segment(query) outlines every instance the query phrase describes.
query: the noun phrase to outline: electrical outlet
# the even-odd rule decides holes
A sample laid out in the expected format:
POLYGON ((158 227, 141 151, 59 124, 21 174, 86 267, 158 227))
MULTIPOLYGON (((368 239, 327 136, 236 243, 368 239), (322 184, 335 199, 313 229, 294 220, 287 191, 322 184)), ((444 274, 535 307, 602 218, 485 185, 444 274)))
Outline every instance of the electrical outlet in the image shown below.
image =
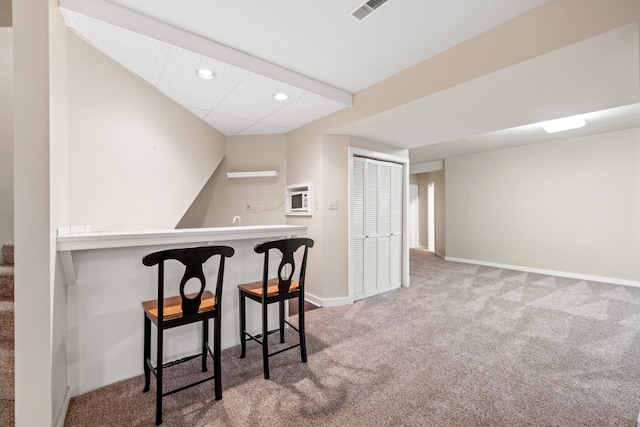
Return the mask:
POLYGON ((337 210, 338 208, 338 201, 336 200, 329 200, 328 203, 328 209, 331 210, 337 210))

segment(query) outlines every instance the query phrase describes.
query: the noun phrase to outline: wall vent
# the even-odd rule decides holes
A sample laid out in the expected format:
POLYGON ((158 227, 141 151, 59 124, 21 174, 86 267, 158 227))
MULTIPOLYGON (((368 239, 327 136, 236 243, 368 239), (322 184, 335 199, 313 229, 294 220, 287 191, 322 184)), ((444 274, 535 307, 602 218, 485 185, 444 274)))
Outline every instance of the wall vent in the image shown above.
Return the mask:
POLYGON ((350 15, 357 19, 359 21, 361 21, 371 13, 383 4, 389 0, 370 0, 350 11, 350 15))

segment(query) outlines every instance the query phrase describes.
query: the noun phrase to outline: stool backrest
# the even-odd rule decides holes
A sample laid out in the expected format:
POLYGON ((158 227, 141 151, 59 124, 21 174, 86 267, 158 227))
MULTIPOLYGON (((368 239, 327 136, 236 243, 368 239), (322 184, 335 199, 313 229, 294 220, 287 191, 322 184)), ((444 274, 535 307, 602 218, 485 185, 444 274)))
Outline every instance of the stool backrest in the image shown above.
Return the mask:
POLYGON ((158 275, 158 290, 159 318, 162 318, 163 310, 162 306, 164 297, 164 261, 172 259, 180 262, 186 267, 180 283, 179 290, 182 301, 182 307, 183 315, 186 316, 197 314, 201 302, 201 298, 206 286, 206 278, 203 271, 203 266, 209 258, 215 255, 220 255, 215 295, 215 307, 219 307, 219 303, 222 296, 222 289, 224 273, 225 259, 234 255, 234 248, 226 246, 204 246, 191 248, 171 249, 155 252, 144 257, 143 264, 147 266, 153 266, 157 264, 159 268, 158 275), (200 288, 195 297, 191 298, 185 294, 185 287, 188 281, 194 278, 200 282, 200 288))
POLYGON ((264 242, 256 245, 254 249, 256 253, 264 253, 263 280, 264 291, 263 295, 267 295, 266 289, 269 278, 269 251, 276 248, 282 255, 282 259, 277 269, 278 285, 279 294, 284 294, 288 293, 296 268, 295 253, 301 246, 305 246, 300 266, 300 271, 298 277, 298 284, 302 294, 304 291, 304 287, 308 249, 314 246, 314 240, 307 238, 289 238, 285 239, 264 242))

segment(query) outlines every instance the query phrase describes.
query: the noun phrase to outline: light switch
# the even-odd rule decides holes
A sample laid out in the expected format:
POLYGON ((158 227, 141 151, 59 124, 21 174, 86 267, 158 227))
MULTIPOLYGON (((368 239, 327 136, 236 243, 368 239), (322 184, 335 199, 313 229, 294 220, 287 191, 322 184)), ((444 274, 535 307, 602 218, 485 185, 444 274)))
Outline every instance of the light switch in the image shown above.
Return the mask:
POLYGON ((328 209, 331 210, 337 210, 338 208, 338 201, 336 200, 329 200, 328 203, 328 209))

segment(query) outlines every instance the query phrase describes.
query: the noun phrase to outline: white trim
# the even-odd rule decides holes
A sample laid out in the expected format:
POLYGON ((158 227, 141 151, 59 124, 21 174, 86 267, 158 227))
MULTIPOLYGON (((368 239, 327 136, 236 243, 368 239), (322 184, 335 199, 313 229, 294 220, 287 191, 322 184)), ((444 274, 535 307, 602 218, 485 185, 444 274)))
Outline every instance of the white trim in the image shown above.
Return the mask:
POLYGON ((465 263, 500 268, 509 269, 540 274, 590 281, 635 287, 640 287, 640 281, 597 276, 559 271, 542 269, 520 266, 472 260, 450 257, 443 257, 447 261, 465 263))
POLYGON ((329 298, 325 299, 312 295, 308 293, 305 293, 305 300, 317 306, 322 307, 334 307, 348 305, 350 305, 354 302, 349 297, 333 298, 329 298))
POLYGON ((305 292, 305 301, 307 301, 314 305, 322 307, 323 306, 322 301, 322 299, 309 293, 305 292))
POLYGON ((443 160, 436 160, 432 161, 418 163, 414 163, 410 165, 410 174, 425 173, 442 170, 444 168, 444 164, 443 160))
POLYGON ((226 174, 228 179, 235 178, 251 178, 274 177, 279 177, 279 172, 275 170, 267 170, 265 171, 257 171, 235 172, 227 172, 226 174))
POLYGON ((68 410, 71 397, 70 387, 67 387, 64 397, 59 409, 53 425, 56 427, 64 427, 65 421, 68 410))

